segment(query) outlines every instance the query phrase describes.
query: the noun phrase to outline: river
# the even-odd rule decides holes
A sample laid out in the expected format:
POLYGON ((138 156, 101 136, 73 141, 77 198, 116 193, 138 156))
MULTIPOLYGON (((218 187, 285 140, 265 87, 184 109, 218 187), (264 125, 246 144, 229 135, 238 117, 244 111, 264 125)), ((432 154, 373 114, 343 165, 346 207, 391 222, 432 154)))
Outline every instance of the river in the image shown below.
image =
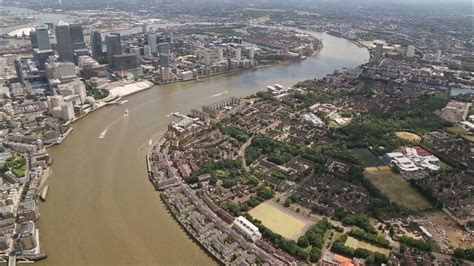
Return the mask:
POLYGON ((91 114, 75 123, 73 131, 62 144, 48 150, 54 159, 53 172, 46 182, 50 187, 47 201, 39 204, 41 216, 37 224, 40 230, 42 250, 48 252, 48 258, 39 265, 208 265, 216 263, 192 241, 172 218, 161 202, 159 196, 147 178, 145 159, 149 140, 164 130, 171 119, 167 115, 172 112, 186 113, 194 108, 233 96, 243 97, 264 89, 267 85, 278 83, 288 86, 305 79, 321 77, 343 67, 354 67, 366 62, 369 57, 368 51, 358 47, 347 40, 315 32, 316 36, 323 39, 324 48, 319 55, 298 63, 292 63, 208 78, 200 82, 189 82, 155 86, 148 90, 128 97, 128 104, 106 107, 91 114), (129 116, 123 116, 125 107, 129 109, 129 116), (105 131, 105 138, 98 138, 105 131))

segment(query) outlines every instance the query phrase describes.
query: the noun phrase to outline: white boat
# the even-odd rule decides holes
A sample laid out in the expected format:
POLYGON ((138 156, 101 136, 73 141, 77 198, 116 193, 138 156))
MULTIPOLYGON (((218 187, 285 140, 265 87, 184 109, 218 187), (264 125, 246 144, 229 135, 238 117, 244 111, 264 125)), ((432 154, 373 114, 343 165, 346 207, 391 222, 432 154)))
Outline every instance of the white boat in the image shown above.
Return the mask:
POLYGON ((128 107, 126 110, 125 108, 125 112, 124 115, 128 115, 129 113, 128 107))
POLYGON ((105 129, 105 130, 101 132, 98 138, 101 139, 105 138, 106 132, 107 134, 108 129, 105 129))

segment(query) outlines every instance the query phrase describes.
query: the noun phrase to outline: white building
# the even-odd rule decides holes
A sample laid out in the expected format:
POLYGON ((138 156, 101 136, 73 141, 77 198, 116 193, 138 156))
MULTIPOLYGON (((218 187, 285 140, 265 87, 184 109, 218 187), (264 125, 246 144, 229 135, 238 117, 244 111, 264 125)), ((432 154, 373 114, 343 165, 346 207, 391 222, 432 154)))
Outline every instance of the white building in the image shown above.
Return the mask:
POLYGON ((149 34, 148 37, 148 45, 150 48, 150 52, 153 54, 157 54, 158 50, 157 49, 157 38, 156 34, 149 34))
POLYGON ((151 54, 151 50, 150 46, 146 45, 145 45, 143 49, 144 51, 144 56, 150 56, 151 54))
POLYGON ((438 49, 437 51, 436 60, 437 62, 441 62, 442 55, 442 51, 438 49))
POLYGON ((323 120, 314 114, 312 113, 308 113, 306 114, 305 114, 301 117, 306 121, 312 123, 314 126, 319 127, 324 126, 325 124, 323 120))
POLYGON ((137 56, 137 58, 140 57, 140 48, 138 47, 133 47, 131 48, 130 49, 130 53, 138 55, 137 56))
POLYGON ((79 79, 76 79, 71 82, 64 84, 58 85, 58 88, 62 96, 66 96, 75 94, 79 95, 80 99, 81 99, 81 103, 84 103, 87 96, 86 88, 83 82, 79 79))
POLYGON ((65 120, 70 121, 74 119, 75 119, 74 107, 73 107, 72 103, 65 103, 62 107, 61 114, 61 118, 65 120))
POLYGON ((221 62, 222 61, 224 60, 223 50, 221 49, 219 49, 218 52, 218 57, 217 61, 221 62))
POLYGON ((262 237, 262 235, 259 231, 259 229, 244 217, 243 216, 239 216, 239 217, 235 219, 232 226, 235 229, 241 233, 246 237, 254 242, 262 237))
POLYGON ((255 51, 255 47, 254 46, 250 46, 252 47, 249 47, 248 54, 249 52, 249 58, 251 61, 254 60, 255 51))
POLYGON ((407 47, 406 56, 412 58, 410 57, 414 57, 415 53, 415 47, 411 45, 407 47))
POLYGON ((235 51, 236 60, 239 62, 241 61, 241 48, 236 48, 235 51))
POLYGON ((191 71, 185 71, 181 72, 181 79, 184 80, 188 80, 193 79, 193 72, 191 71))
POLYGON ((418 171, 419 169, 414 163, 403 154, 399 152, 394 152, 392 153, 387 153, 387 156, 391 159, 391 163, 400 168, 400 170, 409 172, 418 171))
POLYGON ((46 75, 48 79, 57 79, 63 81, 63 80, 72 79, 76 77, 76 71, 74 63, 70 62, 54 62, 52 63, 47 63, 46 68, 46 75))

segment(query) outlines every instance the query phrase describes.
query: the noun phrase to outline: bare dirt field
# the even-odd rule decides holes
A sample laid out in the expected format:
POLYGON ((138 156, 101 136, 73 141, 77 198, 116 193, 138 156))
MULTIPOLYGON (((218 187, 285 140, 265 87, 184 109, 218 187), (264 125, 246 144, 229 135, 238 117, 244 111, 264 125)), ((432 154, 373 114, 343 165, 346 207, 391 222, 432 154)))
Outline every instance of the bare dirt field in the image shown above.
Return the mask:
POLYGON ((457 225, 455 221, 450 218, 447 214, 441 211, 435 211, 431 212, 428 212, 416 217, 414 220, 424 226, 433 236, 433 240, 437 242, 441 249, 449 249, 461 247, 462 248, 469 248, 474 246, 474 237, 472 237, 465 231, 457 225))
POLYGON ((263 224, 274 232, 279 234, 288 239, 297 240, 299 236, 303 235, 315 222, 312 221, 303 215, 286 208, 275 202, 271 200, 269 200, 262 203, 249 211, 249 214, 255 219, 261 220, 263 224))

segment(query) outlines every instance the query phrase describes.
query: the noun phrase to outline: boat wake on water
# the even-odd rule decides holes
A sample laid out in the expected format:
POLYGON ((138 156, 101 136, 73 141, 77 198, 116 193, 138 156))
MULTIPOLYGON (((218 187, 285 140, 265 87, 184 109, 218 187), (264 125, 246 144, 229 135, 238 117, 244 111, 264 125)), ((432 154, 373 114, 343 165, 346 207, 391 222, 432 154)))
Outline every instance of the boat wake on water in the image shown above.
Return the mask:
POLYGON ((210 98, 216 97, 230 93, 228 92, 227 90, 210 96, 208 97, 210 98))
POLYGON ((97 138, 101 139, 104 139, 107 133, 108 129, 109 128, 106 129, 100 133, 99 137, 97 138))

